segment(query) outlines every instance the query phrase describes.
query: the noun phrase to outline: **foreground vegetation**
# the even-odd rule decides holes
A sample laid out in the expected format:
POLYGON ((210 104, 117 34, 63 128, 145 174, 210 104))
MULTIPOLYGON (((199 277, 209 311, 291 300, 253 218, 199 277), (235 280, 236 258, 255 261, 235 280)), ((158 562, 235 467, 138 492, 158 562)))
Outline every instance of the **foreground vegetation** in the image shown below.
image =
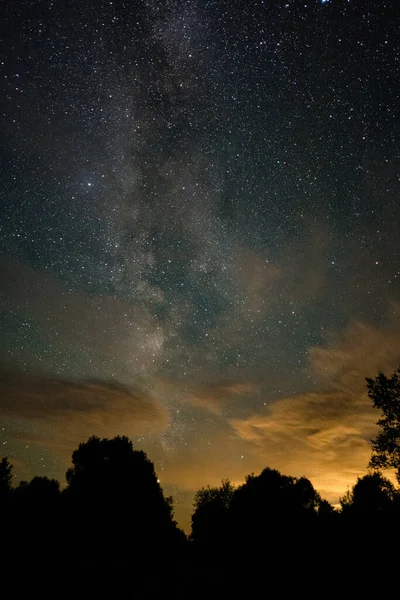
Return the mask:
POLYGON ((188 539, 173 520, 173 500, 164 496, 151 462, 143 451, 134 450, 128 438, 101 439, 93 436, 72 453, 72 467, 66 472, 67 486, 61 493, 57 480, 39 476, 12 488, 12 467, 6 457, 0 461, 1 556, 2 574, 20 590, 25 586, 32 591, 38 581, 43 596, 46 584, 54 597, 64 592, 82 597, 86 595, 115 596, 123 593, 133 598, 173 597, 177 598, 282 596, 313 591, 328 598, 336 591, 372 592, 374 585, 390 590, 396 588, 397 556, 396 546, 400 529, 400 492, 377 468, 395 467, 400 482, 400 374, 400 369, 388 378, 380 372, 375 379, 367 379, 368 393, 375 407, 381 410, 380 431, 372 446, 371 473, 357 480, 352 490, 340 500, 341 510, 336 510, 318 494, 308 479, 288 476, 267 467, 258 475, 249 475, 243 485, 235 488, 226 480, 217 488, 203 488, 195 494, 191 534, 188 539))

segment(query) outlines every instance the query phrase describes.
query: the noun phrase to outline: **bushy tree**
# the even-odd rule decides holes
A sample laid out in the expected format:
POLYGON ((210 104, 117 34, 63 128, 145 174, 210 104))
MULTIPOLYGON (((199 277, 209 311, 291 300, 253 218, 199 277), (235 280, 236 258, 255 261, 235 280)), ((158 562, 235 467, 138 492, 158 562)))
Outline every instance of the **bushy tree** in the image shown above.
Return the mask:
POLYGON ((93 436, 86 442, 79 445, 78 449, 73 452, 72 459, 73 466, 67 472, 68 492, 84 501, 90 502, 95 498, 97 503, 101 505, 118 503, 120 509, 128 504, 131 509, 141 509, 147 512, 151 509, 157 509, 158 513, 154 517, 161 516, 165 519, 171 518, 172 512, 172 500, 164 497, 162 489, 156 475, 153 464, 143 451, 134 450, 131 441, 125 436, 118 436, 112 439, 103 439, 93 436))
POLYGON ((398 494, 392 483, 379 472, 375 472, 358 479, 352 490, 346 493, 340 500, 343 513, 369 517, 387 514, 393 509, 394 503, 398 496, 398 494))
POLYGON ((40 503, 48 504, 58 499, 60 492, 60 484, 57 480, 42 476, 36 476, 29 482, 22 480, 15 490, 15 496, 26 499, 27 502, 40 503))
POLYGON ((370 462, 370 466, 375 469, 386 468, 394 468, 397 472, 397 477, 400 483, 400 369, 397 369, 393 374, 388 377, 380 371, 375 378, 366 378, 369 398, 371 399, 375 408, 381 410, 382 415, 377 424, 381 429, 376 438, 372 443, 373 452, 370 462))
POLYGON ((227 531, 229 510, 235 489, 229 480, 223 480, 220 487, 204 487, 196 492, 193 505, 194 509, 192 516, 192 527, 191 540, 196 543, 220 543, 224 541, 227 531))
POLYGON ((93 437, 81 445, 72 453, 72 466, 66 473, 68 486, 63 495, 72 520, 71 527, 81 540, 82 545, 90 549, 89 555, 110 559, 110 552, 116 558, 134 554, 143 558, 151 548, 154 557, 163 545, 181 538, 173 518, 173 504, 171 498, 166 498, 155 473, 154 466, 143 451, 134 450, 131 441, 126 437, 118 436, 112 439, 93 437))
POLYGON ((332 516, 333 515, 337 514, 337 512, 330 502, 326 500, 321 498, 318 503, 318 515, 323 518, 332 516))
POLYGON ((265 468, 259 476, 250 475, 246 478, 245 484, 239 487, 235 493, 232 503, 232 509, 239 513, 248 513, 248 520, 257 521, 259 525, 264 522, 279 519, 283 516, 285 520, 296 518, 300 514, 316 514, 321 499, 309 480, 303 477, 299 478, 283 475, 276 469, 265 468))
POLYGON ((12 466, 9 462, 7 457, 3 457, 0 462, 0 503, 6 502, 10 498, 12 490, 12 466))

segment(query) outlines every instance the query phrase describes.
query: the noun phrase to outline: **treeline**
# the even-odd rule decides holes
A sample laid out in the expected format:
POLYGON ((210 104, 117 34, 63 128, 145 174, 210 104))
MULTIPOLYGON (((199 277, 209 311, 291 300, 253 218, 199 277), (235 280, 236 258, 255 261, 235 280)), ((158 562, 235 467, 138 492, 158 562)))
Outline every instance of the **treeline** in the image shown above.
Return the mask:
POLYGON ((67 486, 61 492, 59 481, 45 477, 35 477, 29 482, 21 481, 17 487, 12 487, 12 467, 7 458, 0 461, 0 510, 2 517, 0 536, 1 566, 12 572, 30 573, 33 578, 42 573, 45 581, 49 575, 67 586, 86 584, 87 592, 122 589, 129 581, 138 598, 154 592, 162 584, 170 587, 177 579, 177 563, 186 543, 186 537, 174 521, 172 498, 164 496, 152 463, 143 451, 134 450, 131 441, 126 437, 103 439, 93 436, 72 453, 72 467, 66 471, 67 486))
MULTIPOLYGON (((42 585, 51 579, 74 595, 127 595, 133 598, 157 598, 163 595, 174 598, 280 596, 306 592, 313 586, 320 590, 319 595, 330 597, 335 587, 354 585, 354 592, 369 591, 385 577, 387 591, 396 579, 400 525, 400 491, 376 469, 360 479, 340 500, 340 508, 335 508, 320 496, 308 479, 288 476, 267 467, 259 475, 249 474, 244 484, 235 489, 227 479, 218 487, 204 487, 195 494, 191 534, 187 538, 174 521, 172 498, 164 496, 152 463, 143 451, 134 450, 128 438, 103 439, 92 437, 72 453, 72 466, 66 473, 67 486, 61 492, 58 480, 35 476, 30 482, 21 481, 17 487, 12 487, 12 467, 7 458, 0 460, 0 545, 2 574, 12 575, 20 588, 25 585, 32 591, 32 580, 39 577, 42 585)), ((371 468, 395 467, 400 473, 400 387, 399 370, 389 377, 381 374, 367 381, 369 396, 382 413, 379 423, 381 430, 373 444, 371 468)))

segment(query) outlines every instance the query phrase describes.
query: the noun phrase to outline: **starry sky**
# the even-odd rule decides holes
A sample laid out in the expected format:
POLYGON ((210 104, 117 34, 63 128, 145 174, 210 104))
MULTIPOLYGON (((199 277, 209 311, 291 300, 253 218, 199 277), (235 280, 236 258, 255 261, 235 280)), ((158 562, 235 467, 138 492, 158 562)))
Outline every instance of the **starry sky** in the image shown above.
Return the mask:
POLYGON ((1 93, 0 306, 0 454, 10 456, 17 480, 39 474, 63 479, 73 450, 91 434, 108 437, 124 433, 153 460, 164 491, 174 496, 176 518, 188 530, 193 492, 204 484, 218 485, 223 477, 241 484, 246 474, 271 466, 287 474, 308 476, 323 496, 334 503, 365 471, 378 416, 366 398, 364 377, 399 365, 400 101, 400 15, 395 0, 219 0, 45 0, 14 0, 1 6, 1 93))

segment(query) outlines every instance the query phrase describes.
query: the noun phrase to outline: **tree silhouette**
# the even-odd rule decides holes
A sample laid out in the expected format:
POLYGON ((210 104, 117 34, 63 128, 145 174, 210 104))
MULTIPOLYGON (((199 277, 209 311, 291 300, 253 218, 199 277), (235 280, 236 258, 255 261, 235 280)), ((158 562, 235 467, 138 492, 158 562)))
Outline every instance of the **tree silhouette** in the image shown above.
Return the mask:
POLYGON ((231 517, 232 529, 237 539, 237 544, 242 547, 262 549, 255 552, 248 552, 243 560, 250 561, 249 567, 256 561, 260 564, 267 559, 272 564, 278 562, 278 557, 283 554, 292 561, 297 554, 307 555, 313 546, 318 516, 319 496, 308 479, 283 475, 278 470, 266 468, 258 476, 250 475, 246 478, 246 482, 235 491, 231 506, 231 517))
POLYGON ((4 503, 10 498, 12 491, 11 482, 12 484, 12 466, 9 462, 7 457, 3 457, 0 462, 0 504, 4 503))
POLYGON ((24 521, 31 520, 41 527, 45 527, 55 515, 59 508, 60 496, 60 485, 57 480, 42 476, 36 476, 29 482, 22 480, 13 493, 13 500, 16 508, 24 521))
MULTIPOLYGON (((12 485, 11 487, 12 479, 12 466, 9 462, 7 456, 0 459, 0 499, 1 521, 0 536, 1 534, 1 543, 2 549, 6 548, 9 543, 9 538, 11 534, 12 524, 12 519, 10 519, 10 510, 12 507, 12 485)), ((2 550, 0 550, 0 560, 2 557, 2 550)))
POLYGON ((400 532, 399 509, 399 495, 392 483, 379 472, 375 472, 358 479, 352 490, 348 492, 339 500, 342 508, 340 528, 341 538, 337 546, 345 563, 352 564, 356 555, 361 564, 371 563, 375 575, 381 571, 375 567, 379 564, 384 565, 385 572, 390 572, 397 569, 397 554, 391 551, 397 540, 400 532), (347 546, 342 543, 343 539, 353 540, 347 546))
POLYGON ((316 515, 320 500, 320 496, 315 490, 309 480, 303 477, 298 479, 294 477, 284 475, 275 469, 265 468, 259 476, 251 475, 247 476, 246 483, 236 490, 232 502, 232 511, 240 513, 247 513, 250 520, 257 522, 259 526, 265 522, 282 518, 286 519, 295 518, 300 514, 316 515))
POLYGON ((137 597, 160 597, 163 587, 175 586, 186 538, 173 519, 173 498, 166 498, 155 473, 154 466, 143 451, 134 450, 128 438, 119 436, 112 439, 101 439, 94 436, 73 451, 71 468, 67 472, 67 487, 61 494, 58 481, 44 477, 35 477, 30 481, 21 481, 14 490, 11 486, 11 466, 5 458, 0 463, 0 487, 3 510, 2 517, 0 558, 3 568, 12 569, 29 569, 36 574, 44 565, 53 573, 64 579, 65 564, 70 564, 67 583, 75 590, 84 582, 90 586, 91 593, 121 593, 133 585, 137 597), (12 558, 18 556, 18 561, 12 558))
POLYGON ((118 436, 112 439, 103 439, 93 436, 85 443, 80 444, 78 449, 73 452, 72 459, 73 466, 66 473, 69 493, 85 502, 95 500, 103 505, 108 505, 118 503, 121 509, 126 506, 147 512, 154 508, 158 511, 156 516, 168 520, 172 518, 172 502, 170 498, 165 498, 154 470, 154 466, 143 451, 134 450, 131 441, 126 437, 118 436))
POLYGON ((375 469, 384 468, 393 468, 397 470, 397 478, 400 483, 400 369, 397 369, 392 375, 388 377, 381 372, 374 378, 366 378, 369 398, 372 400, 374 407, 381 410, 382 416, 377 423, 381 428, 381 430, 372 444, 373 453, 370 461, 370 466, 375 469))
POLYGON ((217 545, 224 541, 227 533, 229 510, 234 492, 234 488, 229 480, 223 480, 220 487, 204 487, 196 492, 193 505, 194 509, 192 516, 192 527, 191 540, 198 544, 208 544, 213 543, 215 549, 217 545))
POLYGON ((60 492, 60 485, 58 481, 44 476, 36 476, 29 482, 22 480, 19 484, 15 491, 15 496, 23 498, 30 502, 48 504, 58 499, 60 492))
POLYGON ((351 492, 347 492, 340 500, 343 513, 369 517, 387 514, 393 509, 394 503, 398 496, 398 494, 392 483, 379 472, 375 472, 358 479, 351 492))
POLYGON ((21 481, 13 492, 13 513, 15 522, 13 535, 17 539, 25 539, 24 543, 18 551, 21 560, 25 559, 31 566, 45 563, 50 566, 55 561, 59 553, 60 539, 60 530, 62 515, 60 509, 60 485, 58 481, 41 476, 36 476, 30 481, 21 481), (36 544, 39 539, 41 544, 36 544))
MULTIPOLYGON (((244 484, 235 489, 228 481, 223 481, 221 487, 200 489, 195 496, 191 538, 196 562, 201 568, 203 587, 199 596, 206 594, 208 589, 219 590, 218 596, 241 595, 256 597, 265 593, 265 578, 258 579, 255 574, 268 572, 269 585, 282 586, 281 572, 282 564, 290 565, 290 573, 300 577, 312 557, 313 565, 318 564, 314 549, 324 543, 324 533, 331 530, 332 516, 338 516, 329 503, 322 500, 308 479, 287 476, 274 469, 266 468, 258 475, 248 475, 244 484), (318 524, 323 526, 318 536, 318 524)), ((289 583, 285 578, 285 590, 289 583)))
POLYGON ((318 503, 318 515, 323 518, 330 517, 337 514, 335 513, 337 512, 330 502, 324 499, 320 499, 318 503))
MULTIPOLYGON (((12 503, 12 466, 9 462, 8 457, 3 457, 0 461, 0 509, 1 513, 0 530, 0 559, 2 567, 2 573, 7 573, 7 577, 10 577, 9 564, 6 559, 12 554, 15 549, 13 538, 15 534, 15 522, 12 503)), ((4 589, 4 582, 2 587, 4 589)))
MULTIPOLYGON (((258 475, 248 475, 244 484, 236 488, 227 480, 222 480, 220 487, 202 487, 194 496, 191 543, 186 549, 186 538, 173 521, 172 498, 165 498, 152 463, 144 452, 135 450, 127 436, 104 440, 94 436, 73 451, 71 468, 67 472, 67 487, 61 494, 58 481, 44 477, 35 477, 12 488, 12 467, 6 457, 0 461, 0 498, 5 499, 1 532, 3 567, 12 568, 12 557, 18 556, 18 568, 31 569, 34 574, 44 564, 61 578, 67 561, 72 565, 68 580, 72 591, 84 581, 96 593, 120 594, 134 581, 136 597, 154 598, 172 590, 175 598, 202 597, 212 589, 215 595, 259 595, 263 594, 266 578, 256 576, 267 571, 268 586, 280 586, 290 593, 298 592, 298 583, 310 567, 322 577, 346 581, 352 574, 354 554, 364 562, 370 560, 370 552, 389 548, 400 532, 400 495, 391 482, 377 471, 359 478, 353 488, 340 500, 342 511, 335 511, 330 503, 322 499, 308 479, 284 475, 275 469, 266 468, 258 475), (337 556, 341 556, 341 571, 337 570, 337 556)), ((396 556, 385 555, 385 564, 397 569, 396 556)))
POLYGON ((86 442, 79 445, 72 455, 72 466, 66 473, 68 485, 63 495, 69 516, 69 528, 73 530, 85 549, 78 560, 117 562, 125 561, 134 556, 137 563, 147 558, 147 553, 151 552, 153 560, 157 559, 168 544, 174 544, 182 538, 173 519, 171 498, 165 498, 152 463, 143 451, 134 450, 131 441, 126 437, 116 437, 112 439, 103 439, 93 436, 86 442))

